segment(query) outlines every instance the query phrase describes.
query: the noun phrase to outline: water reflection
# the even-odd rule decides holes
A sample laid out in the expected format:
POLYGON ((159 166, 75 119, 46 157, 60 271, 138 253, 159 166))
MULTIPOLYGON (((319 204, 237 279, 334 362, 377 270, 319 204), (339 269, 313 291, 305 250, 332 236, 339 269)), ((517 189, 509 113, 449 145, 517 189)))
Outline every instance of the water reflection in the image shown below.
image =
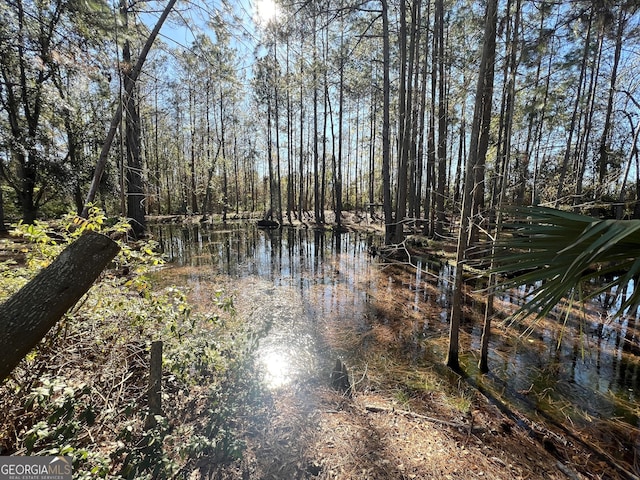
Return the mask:
MULTIPOLYGON (((187 227, 165 226, 154 232, 176 266, 189 267, 185 282, 193 284, 222 275, 233 280, 235 288, 242 292, 243 306, 253 321, 268 323, 270 332, 260 343, 260 361, 267 383, 274 388, 290 387, 308 379, 317 379, 327 371, 337 355, 359 355, 375 344, 392 350, 417 365, 430 361, 442 362, 447 328, 452 267, 422 259, 418 261, 419 269, 410 271, 377 264, 367 252, 381 242, 376 236, 353 233, 342 234, 306 229, 257 230, 252 224, 228 224, 224 230, 210 230, 197 225, 187 227), (345 351, 331 352, 326 337, 343 335, 346 330, 357 333, 357 338, 340 338, 345 351)), ((638 426, 638 410, 635 404, 640 386, 639 340, 636 311, 622 319, 608 319, 606 309, 611 306, 611 296, 602 295, 602 305, 590 305, 585 314, 565 318, 560 310, 555 311, 556 320, 540 320, 531 334, 521 337, 512 329, 492 339, 490 361, 492 372, 489 380, 515 404, 534 412, 551 410, 572 422, 586 424, 593 418, 621 418, 633 426, 638 426)), ((467 321, 461 350, 468 355, 466 365, 476 364, 480 324, 467 321)), ((525 286, 498 299, 500 309, 507 310, 521 304, 534 286, 525 286)))
POLYGON ((316 330, 324 319, 364 318, 372 294, 377 288, 369 273, 371 264, 365 251, 380 240, 370 235, 343 234, 337 235, 324 231, 300 229, 260 230, 250 224, 231 224, 223 230, 210 230, 197 225, 185 227, 169 225, 158 228, 154 233, 174 265, 185 273, 185 280, 193 290, 207 289, 202 283, 219 279, 221 275, 233 280, 233 287, 239 291, 238 304, 250 321, 266 325, 267 335, 260 340, 258 359, 265 375, 265 382, 272 388, 282 387, 324 375, 334 360, 325 345, 319 345, 316 330))
POLYGON ((287 352, 281 350, 279 351, 272 350, 263 352, 259 360, 266 373, 265 378, 265 382, 269 388, 276 389, 290 383, 293 379, 293 375, 290 366, 292 360, 289 356, 287 352))
MULTIPOLYGON (((161 245, 175 265, 193 267, 186 281, 196 283, 202 277, 222 274, 234 279, 244 292, 258 287, 244 284, 251 278, 267 282, 264 288, 287 287, 297 290, 297 300, 313 324, 326 319, 359 319, 374 318, 383 322, 395 321, 394 317, 407 316, 413 319, 411 338, 416 342, 447 327, 452 266, 419 260, 417 269, 410 273, 378 265, 367 253, 372 246, 379 247, 380 240, 374 236, 349 232, 341 235, 310 229, 260 230, 249 224, 233 223, 224 229, 212 230, 198 226, 165 226, 155 231, 161 245)), ((606 310, 563 320, 563 311, 555 311, 558 321, 539 321, 533 333, 518 341, 494 339, 492 367, 514 390, 526 389, 540 380, 539 372, 560 364, 558 372, 550 377, 554 388, 564 394, 585 397, 585 390, 607 395, 611 391, 635 402, 640 381, 637 354, 639 349, 636 314, 617 320, 606 320, 606 310), (560 330, 557 325, 564 322, 567 326, 560 330)), ((534 286, 526 286, 499 299, 503 305, 521 305, 534 286)), ((596 403, 593 413, 612 413, 610 400, 601 401, 603 395, 589 394, 583 400, 596 403)), ((466 324, 471 334, 468 350, 477 350, 477 324, 466 324)), ((253 299, 257 304, 273 297, 262 292, 262 298, 253 299)), ((610 307, 610 296, 603 295, 603 303, 610 307)))

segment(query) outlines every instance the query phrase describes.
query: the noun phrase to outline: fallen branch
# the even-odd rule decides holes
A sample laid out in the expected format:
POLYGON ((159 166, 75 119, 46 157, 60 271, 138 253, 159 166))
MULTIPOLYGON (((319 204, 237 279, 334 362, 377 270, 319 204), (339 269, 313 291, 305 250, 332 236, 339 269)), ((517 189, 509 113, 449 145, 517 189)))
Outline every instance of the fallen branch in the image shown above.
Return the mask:
POLYGON ((70 245, 47 267, 4 303, 0 307, 0 381, 7 377, 18 364, 38 343, 71 307, 77 303, 88 290, 106 266, 115 257, 120 247, 110 238, 95 232, 87 232, 70 245))
POLYGON ((369 412, 380 413, 395 413, 427 421, 432 423, 436 423, 454 428, 469 430, 470 432, 473 423, 467 424, 456 422, 452 422, 427 416, 410 411, 399 409, 375 406, 371 405, 365 405, 365 410, 369 412))

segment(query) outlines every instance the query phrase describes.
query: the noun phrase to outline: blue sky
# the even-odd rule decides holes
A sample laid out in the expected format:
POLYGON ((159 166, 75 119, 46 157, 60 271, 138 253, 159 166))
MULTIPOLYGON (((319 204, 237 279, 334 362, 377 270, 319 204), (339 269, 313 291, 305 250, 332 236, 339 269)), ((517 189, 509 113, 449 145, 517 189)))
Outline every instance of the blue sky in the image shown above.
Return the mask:
MULTIPOLYGON (((204 33, 211 36, 215 42, 215 35, 213 31, 208 25, 209 20, 218 14, 229 26, 228 30, 231 40, 231 44, 239 53, 240 60, 247 64, 239 66, 249 68, 253 60, 253 54, 259 43, 259 24, 265 20, 260 15, 273 15, 274 4, 272 0, 193 0, 189 2, 179 2, 176 6, 163 26, 160 33, 160 39, 171 48, 189 48, 197 34, 204 33)), ((154 10, 140 15, 140 20, 146 24, 150 29, 155 25, 165 2, 157 2, 157 6, 154 10)))

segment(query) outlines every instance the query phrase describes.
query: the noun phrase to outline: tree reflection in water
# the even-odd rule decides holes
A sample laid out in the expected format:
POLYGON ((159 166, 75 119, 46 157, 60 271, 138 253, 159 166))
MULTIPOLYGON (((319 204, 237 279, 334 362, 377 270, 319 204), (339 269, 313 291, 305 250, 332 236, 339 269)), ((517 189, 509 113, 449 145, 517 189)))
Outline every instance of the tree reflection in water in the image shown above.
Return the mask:
MULTIPOLYGON (((382 240, 370 234, 345 233, 341 235, 315 230, 286 228, 261 232, 251 224, 228 224, 225 230, 209 230, 199 225, 185 227, 165 226, 155 232, 163 247, 176 266, 191 267, 184 281, 188 283, 231 281, 240 305, 253 321, 270 322, 269 334, 260 342, 260 364, 269 388, 287 388, 305 381, 323 381, 338 355, 365 372, 365 362, 394 355, 394 362, 403 362, 407 371, 443 361, 446 345, 450 279, 454 272, 454 267, 417 259, 424 271, 378 264, 367 252, 373 246, 378 247, 382 240)), ((507 402, 524 411, 542 413, 560 423, 572 424, 582 431, 626 445, 626 456, 635 452, 635 438, 639 438, 637 400, 640 389, 640 363, 632 340, 638 338, 635 317, 608 322, 603 307, 593 304, 584 315, 578 312, 567 320, 542 319, 526 336, 516 327, 501 329, 491 340, 490 375, 482 378, 483 385, 500 393, 507 402)), ((463 364, 473 377, 479 341, 479 328, 483 302, 482 294, 470 292, 461 346, 463 364)), ((527 287, 509 292, 497 300, 497 309, 508 312, 527 295, 527 287)))

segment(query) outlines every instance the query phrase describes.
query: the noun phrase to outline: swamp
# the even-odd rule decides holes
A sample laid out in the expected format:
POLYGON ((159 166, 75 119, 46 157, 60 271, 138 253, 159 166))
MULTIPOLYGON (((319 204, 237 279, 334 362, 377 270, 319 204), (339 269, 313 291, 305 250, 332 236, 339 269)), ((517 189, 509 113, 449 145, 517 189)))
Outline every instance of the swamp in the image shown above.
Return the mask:
MULTIPOLYGON (((258 228, 255 220, 204 222, 152 223, 148 240, 126 243, 96 284, 0 386, 0 409, 5 420, 0 435, 1 455, 70 455, 76 478, 362 479, 415 478, 636 478, 638 471, 638 359, 635 317, 610 317, 613 295, 603 295, 584 305, 560 305, 552 315, 515 324, 509 315, 529 296, 531 286, 508 290, 496 296, 488 374, 481 374, 477 366, 486 288, 477 270, 466 274, 464 316, 460 340, 461 371, 455 372, 445 365, 453 274, 451 248, 412 234, 402 246, 402 259, 386 258, 379 221, 353 222, 340 232, 291 225, 273 229, 258 228), (152 412, 148 387, 153 343, 163 343, 160 410, 152 412)), ((11 295, 80 233, 75 229, 122 231, 125 221, 109 226, 97 209, 89 220, 80 221, 72 214, 58 223, 20 225, 2 243, 4 296, 11 295)))
POLYGON ((636 0, 355 0, 118 0, 9 0, 0 2, 0 379, 0 456, 67 456, 75 479, 478 479, 640 479, 640 143, 640 3, 636 0), (50 295, 31 287, 47 277, 50 295))
MULTIPOLYGON (((456 425, 458 432, 468 430, 465 443, 492 444, 486 437, 520 429, 558 459, 547 466, 568 464, 568 470, 589 471, 596 465, 610 478, 636 473, 638 430, 638 358, 633 341, 637 334, 633 317, 606 321, 610 298, 604 297, 582 310, 576 306, 564 323, 542 318, 525 325, 496 324, 491 341, 489 375, 481 375, 476 368, 483 311, 483 289, 469 282, 461 347, 464 375, 459 377, 442 367, 446 349, 449 301, 453 269, 444 254, 426 246, 403 262, 387 262, 375 255, 381 249, 381 237, 374 232, 350 231, 342 233, 304 228, 258 229, 251 223, 232 223, 222 230, 198 225, 158 227, 157 237, 164 250, 172 260, 169 269, 162 272, 174 283, 184 285, 195 305, 207 305, 207 299, 221 284, 234 293, 236 306, 250 323, 262 325, 254 357, 266 387, 281 410, 276 419, 291 428, 287 416, 300 417, 301 428, 311 428, 320 408, 322 421, 344 423, 357 431, 365 450, 367 441, 381 443, 375 428, 352 425, 358 420, 338 420, 332 417, 355 416, 399 416, 424 428, 421 416, 439 418, 435 426, 456 425), (339 399, 325 390, 330 387, 329 375, 337 358, 348 365, 353 390, 339 399), (500 409, 499 425, 481 426, 485 409, 500 409)), ((358 478, 357 467, 371 472, 360 478, 426 478, 419 461, 398 456, 383 467, 363 460, 346 465, 354 471, 349 478, 358 478)), ((511 312, 527 296, 527 287, 499 296, 497 310, 511 312)), ((424 445, 423 433, 404 431, 406 443, 424 445)), ((461 475, 442 466, 443 470, 427 470, 429 476, 461 475)), ((307 457, 302 445, 292 446, 289 432, 283 437, 287 446, 307 457)), ((308 466, 339 471, 342 459, 336 464, 308 466)), ((288 466, 299 475, 300 459, 293 457, 288 466)), ((485 475, 501 476, 485 465, 485 475)), ((302 444, 310 441, 303 429, 302 444)), ((549 473, 537 472, 535 477, 542 478, 549 473)), ((367 452, 375 457, 381 452, 367 452)))

